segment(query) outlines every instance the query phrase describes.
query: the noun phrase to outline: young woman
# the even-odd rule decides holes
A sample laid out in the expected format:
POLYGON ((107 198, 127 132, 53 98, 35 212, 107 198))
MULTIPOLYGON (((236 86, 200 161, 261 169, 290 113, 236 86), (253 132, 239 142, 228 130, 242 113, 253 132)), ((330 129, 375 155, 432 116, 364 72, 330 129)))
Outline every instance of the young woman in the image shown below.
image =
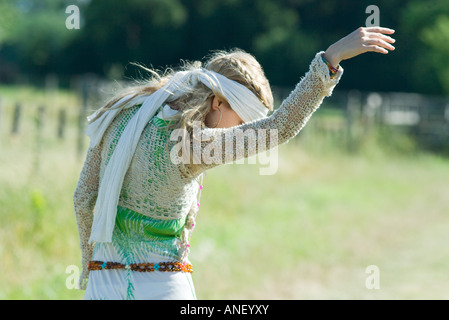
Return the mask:
POLYGON ((74 205, 79 232, 82 255, 82 273, 79 286, 86 290, 85 299, 196 299, 191 277, 192 267, 188 259, 189 243, 199 205, 203 173, 214 166, 252 155, 288 141, 302 129, 326 96, 330 96, 343 72, 339 62, 370 51, 387 54, 395 40, 389 36, 395 30, 379 27, 358 29, 332 45, 324 52, 319 52, 311 62, 309 70, 281 106, 268 117, 267 113, 273 109, 273 99, 269 83, 255 58, 242 50, 214 53, 206 62, 203 68, 199 62, 184 67, 182 71, 171 71, 124 92, 88 118, 89 122, 86 132, 91 141, 74 196, 74 205), (240 142, 238 132, 265 134, 262 145, 251 143, 248 135, 243 135, 240 142), (243 143, 243 152, 237 151, 237 143, 243 143))

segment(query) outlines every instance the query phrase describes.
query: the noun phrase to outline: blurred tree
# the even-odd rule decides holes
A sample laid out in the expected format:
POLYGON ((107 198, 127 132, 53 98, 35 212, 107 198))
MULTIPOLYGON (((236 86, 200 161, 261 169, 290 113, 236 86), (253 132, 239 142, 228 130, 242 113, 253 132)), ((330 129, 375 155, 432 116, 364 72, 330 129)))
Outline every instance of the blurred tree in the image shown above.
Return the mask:
POLYGON ((0 25, 0 46, 4 43, 10 39, 14 29, 18 26, 18 21, 19 13, 17 8, 10 1, 6 0, 0 0, 0 21, 2 22, 0 25))
POLYGON ((441 66, 445 66, 449 61, 449 11, 445 14, 440 14, 431 26, 423 29, 420 35, 420 38, 423 43, 428 45, 429 49, 426 53, 426 55, 430 60, 434 62, 431 67, 435 71, 439 83, 446 93, 449 93, 449 69, 441 66))
POLYGON ((401 26, 408 37, 406 52, 408 56, 408 69, 405 75, 409 77, 415 90, 434 94, 449 93, 449 71, 446 67, 449 61, 449 2, 444 0, 420 1, 416 0, 408 3, 402 12, 401 26))
POLYGON ((322 42, 316 37, 314 32, 310 32, 302 28, 301 22, 302 14, 301 10, 296 10, 288 4, 288 1, 272 2, 266 2, 262 1, 257 3, 257 7, 262 20, 260 33, 254 36, 253 47, 254 53, 259 57, 266 70, 271 82, 277 84, 293 84, 297 81, 299 76, 303 74, 314 55, 317 51, 321 50, 322 42))
POLYGON ((47 73, 56 73, 67 76, 91 72, 114 79, 125 77, 138 77, 138 69, 128 67, 131 61, 158 68, 178 64, 180 59, 193 60, 201 59, 212 50, 229 49, 239 47, 255 55, 264 68, 272 85, 294 85, 307 69, 313 55, 364 24, 367 18, 366 7, 373 4, 380 8, 380 25, 396 29, 396 50, 387 56, 371 53, 341 63, 347 71, 339 85, 339 89, 350 89, 356 87, 361 90, 396 91, 412 91, 426 93, 449 94, 449 70, 444 67, 449 58, 449 0, 399 0, 393 1, 325 0, 85 0, 0 0, 0 82, 6 79, 1 75, 7 72, 11 75, 21 73, 43 76, 47 73), (81 13, 81 30, 68 30, 65 25, 66 18, 65 7, 74 4, 78 5, 81 13))
POLYGON ((13 6, 11 0, 7 6, 8 17, 11 21, 7 36, 2 40, 2 45, 1 57, 7 57, 19 66, 22 73, 29 74, 42 74, 60 72, 61 63, 60 54, 62 49, 71 39, 73 34, 66 29, 65 24, 66 15, 65 10, 66 7, 64 2, 60 0, 42 0, 38 1, 26 0, 17 0, 13 6))
POLYGON ((117 0, 97 0, 92 2, 83 10, 84 24, 76 38, 65 50, 65 54, 70 61, 65 71, 73 73, 82 72, 93 72, 113 77, 122 76, 127 63, 131 61, 142 63, 156 64, 157 66, 168 61, 176 62, 184 49, 182 45, 182 28, 187 18, 187 14, 183 5, 177 0, 131 0, 127 1, 117 0))
POLYGON ((5 46, 13 37, 13 31, 18 27, 20 14, 16 7, 10 1, 6 0, 0 0, 0 54, 0 82, 11 82, 15 77, 18 71, 13 50, 9 50, 9 52, 4 51, 5 46))

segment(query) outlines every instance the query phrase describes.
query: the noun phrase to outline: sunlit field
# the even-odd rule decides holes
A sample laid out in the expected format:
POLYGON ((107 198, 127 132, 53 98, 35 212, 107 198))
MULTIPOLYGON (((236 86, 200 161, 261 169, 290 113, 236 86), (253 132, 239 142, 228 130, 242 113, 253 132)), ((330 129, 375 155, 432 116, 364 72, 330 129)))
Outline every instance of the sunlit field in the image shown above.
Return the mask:
MULTIPOLYGON (((449 159, 416 151, 403 153, 382 145, 375 139, 367 140, 357 152, 349 153, 333 141, 314 133, 314 123, 320 116, 321 109, 299 136, 278 148, 278 167, 275 175, 259 175, 260 164, 229 164, 210 170, 205 177, 200 210, 192 241, 190 258, 194 266, 193 276, 198 299, 449 299, 449 246, 449 159), (370 265, 378 268, 378 287, 372 288, 367 269, 370 265)), ((29 89, 0 88, 2 107, 0 114, 0 213, 3 222, 0 227, 0 299, 83 299, 83 292, 71 288, 69 266, 79 266, 80 254, 72 197, 84 158, 77 155, 77 134, 78 98, 67 92, 53 96, 29 89), (18 135, 10 134, 14 103, 19 100, 25 102, 18 135), (67 125, 63 139, 57 137, 57 113, 62 106, 67 106, 67 125), (48 103, 40 130, 34 116, 40 103, 48 103)))

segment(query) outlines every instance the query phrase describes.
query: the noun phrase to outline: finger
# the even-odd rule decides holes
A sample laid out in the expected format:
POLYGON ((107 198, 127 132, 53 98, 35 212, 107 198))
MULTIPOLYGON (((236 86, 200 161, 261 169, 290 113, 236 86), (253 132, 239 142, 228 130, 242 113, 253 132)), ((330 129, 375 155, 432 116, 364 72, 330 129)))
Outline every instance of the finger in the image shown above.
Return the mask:
POLYGON ((387 54, 389 51, 383 48, 376 45, 362 45, 368 50, 366 51, 376 52, 380 53, 387 54))
POLYGON ((365 44, 370 45, 375 45, 391 50, 395 50, 395 47, 383 40, 379 39, 367 39, 369 40, 365 41, 365 44))
POLYGON ((383 40, 379 39, 378 40, 378 45, 379 45, 384 48, 390 50, 395 50, 395 47, 389 43, 383 40))
POLYGON ((381 33, 392 34, 396 31, 393 29, 382 27, 367 27, 364 29, 368 32, 376 32, 381 33))
POLYGON ((371 38, 379 38, 387 42, 391 43, 395 43, 396 40, 393 38, 383 34, 379 33, 368 33, 367 36, 371 38))

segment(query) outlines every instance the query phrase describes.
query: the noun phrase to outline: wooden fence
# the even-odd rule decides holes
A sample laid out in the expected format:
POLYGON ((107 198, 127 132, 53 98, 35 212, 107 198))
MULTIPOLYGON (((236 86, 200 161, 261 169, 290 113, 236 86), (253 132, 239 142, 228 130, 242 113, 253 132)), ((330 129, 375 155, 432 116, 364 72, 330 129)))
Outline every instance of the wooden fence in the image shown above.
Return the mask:
MULTIPOLYGON (((349 150, 353 150, 357 147, 354 142, 360 134, 370 134, 377 126, 386 126, 410 135, 422 146, 437 152, 449 149, 449 99, 440 97, 426 96, 413 93, 384 93, 352 91, 347 92, 335 90, 332 96, 325 99, 317 114, 331 112, 339 116, 329 118, 317 116, 312 117, 310 126, 314 126, 321 133, 333 136, 343 137, 349 150)), ((87 115, 100 106, 118 87, 122 87, 127 84, 106 82, 94 77, 84 77, 75 82, 73 89, 79 94, 80 102, 77 108, 76 121, 71 120, 67 107, 60 107, 56 113, 53 106, 52 119, 46 117, 47 106, 41 105, 34 109, 34 120, 36 131, 36 141, 41 141, 43 136, 43 128, 50 123, 55 127, 54 134, 59 141, 64 141, 68 138, 66 134, 68 125, 76 122, 76 145, 78 155, 82 156, 85 152, 87 140, 84 133, 87 115)), ((0 98, 0 133, 16 136, 21 134, 24 109, 25 105, 18 98, 15 104, 5 105, 0 98), (4 112, 8 107, 10 112, 4 112)), ((275 87, 273 90, 276 106, 290 93, 291 88, 281 88, 275 87)))
MULTIPOLYGON (((316 116, 312 117, 311 121, 312 125, 318 127, 321 132, 344 137, 349 150, 353 150, 358 135, 368 135, 380 128, 388 128, 391 133, 399 133, 407 135, 414 140, 419 147, 436 152, 442 152, 449 153, 449 98, 411 93, 389 92, 363 92, 355 90, 349 91, 335 91, 331 97, 325 99, 316 116), (334 114, 340 114, 340 121, 328 121, 325 116, 321 117, 319 115, 329 113, 334 114)), ((276 100, 281 103, 291 90, 283 88, 274 88, 276 100)))

